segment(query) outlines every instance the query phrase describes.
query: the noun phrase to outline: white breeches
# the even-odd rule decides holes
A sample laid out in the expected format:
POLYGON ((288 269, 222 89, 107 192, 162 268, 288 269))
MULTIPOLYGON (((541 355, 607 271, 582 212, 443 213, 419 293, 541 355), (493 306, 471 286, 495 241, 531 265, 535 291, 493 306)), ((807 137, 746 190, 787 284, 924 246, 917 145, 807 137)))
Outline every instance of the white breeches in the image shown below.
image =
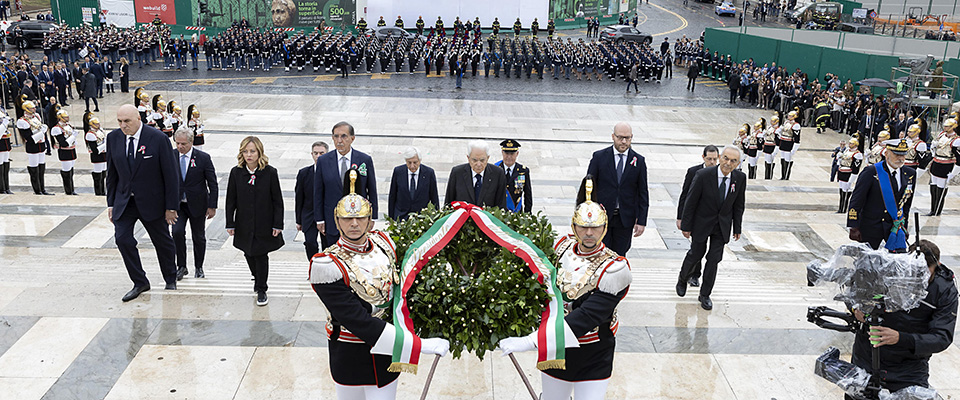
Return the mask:
POLYGON ((40 164, 45 164, 45 160, 46 156, 44 152, 33 154, 27 154, 27 163, 29 167, 36 167, 40 164))
POLYGON ((8 151, 3 151, 5 152, 0 152, 0 164, 6 163, 8 160, 9 162, 10 152, 8 151))
POLYGON ((947 185, 948 180, 947 178, 943 178, 932 175, 930 177, 930 181, 932 185, 935 185, 940 188, 945 188, 947 185))
POLYGON ((198 149, 202 151, 203 149, 203 145, 196 145, 192 147, 198 149))
POLYGON ((794 146, 794 151, 788 152, 781 152, 781 158, 784 160, 788 162, 792 162, 793 155, 795 150, 795 148, 794 146))
POLYGON ((838 181, 840 189, 845 192, 851 192, 852 190, 852 186, 851 182, 847 181, 847 182, 842 181, 838 181))
POLYGON ((770 164, 774 163, 774 153, 764 153, 764 159, 766 163, 770 163, 770 164))
POLYGON ((99 173, 106 171, 107 167, 107 163, 103 162, 104 163, 93 163, 92 166, 92 172, 99 173))
POLYGON ((756 166, 758 161, 758 157, 748 157, 748 165, 751 166, 756 166))
POLYGON ((570 382, 557 379, 541 372, 542 384, 542 389, 541 400, 569 400, 572 393, 574 396, 574 400, 604 400, 606 389, 608 385, 609 379, 591 381, 575 382, 570 382))
POLYGON ((75 160, 71 160, 69 161, 61 161, 61 171, 69 171, 73 169, 76 161, 75 160))
POLYGON ((337 400, 395 400, 396 396, 398 379, 380 389, 375 385, 353 386, 347 386, 335 384, 337 396, 337 400))

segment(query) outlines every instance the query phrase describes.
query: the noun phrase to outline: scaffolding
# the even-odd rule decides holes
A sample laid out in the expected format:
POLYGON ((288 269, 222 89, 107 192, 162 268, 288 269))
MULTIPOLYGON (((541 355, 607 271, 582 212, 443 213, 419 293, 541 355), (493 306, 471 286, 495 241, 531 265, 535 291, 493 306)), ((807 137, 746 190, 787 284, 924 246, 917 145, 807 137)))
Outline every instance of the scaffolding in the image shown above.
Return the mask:
POLYGON ((901 67, 893 67, 891 73, 891 81, 898 84, 896 95, 893 101, 900 104, 902 110, 914 110, 915 114, 922 116, 926 119, 931 131, 940 129, 944 114, 949 113, 954 103, 960 77, 949 73, 935 75, 929 68, 933 56, 926 59, 911 59, 901 60, 901 67), (933 83, 937 80, 941 80, 939 86, 933 83))

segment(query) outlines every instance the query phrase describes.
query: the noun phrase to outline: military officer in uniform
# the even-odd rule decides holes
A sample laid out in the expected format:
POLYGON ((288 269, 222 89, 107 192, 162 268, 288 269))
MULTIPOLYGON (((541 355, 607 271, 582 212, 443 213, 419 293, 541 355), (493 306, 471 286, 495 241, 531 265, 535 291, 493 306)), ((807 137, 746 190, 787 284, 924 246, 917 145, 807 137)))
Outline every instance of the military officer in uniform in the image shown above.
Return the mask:
MULTIPOLYGON (((593 181, 588 175, 582 184, 571 226, 574 233, 560 238, 555 245, 558 260, 557 269, 557 284, 562 292, 566 324, 577 338, 580 346, 566 348, 565 369, 547 369, 542 372, 542 399, 570 399, 572 394, 578 399, 600 399, 604 397, 612 371, 618 326, 617 305, 627 294, 632 278, 629 261, 604 246, 602 240, 606 232, 608 218, 602 205, 592 201, 593 181)), ((516 352, 531 351, 537 349, 537 331, 530 335, 502 340, 499 345, 505 355, 516 352)))
MULTIPOLYGON (((336 385, 337 399, 342 400, 367 399, 392 399, 396 397, 398 372, 390 371, 396 328, 383 319, 386 309, 393 300, 393 286, 400 282, 393 239, 384 232, 373 230, 373 209, 371 203, 363 196, 364 186, 356 184, 358 172, 355 166, 345 174, 343 186, 348 193, 337 204, 335 210, 335 222, 340 235, 336 242, 312 258, 309 273, 309 281, 328 312, 326 328, 331 375, 336 385)), ((444 356, 449 349, 449 341, 438 338, 421 338, 421 353, 444 356)))
POLYGON ((532 208, 532 193, 530 176, 530 172, 528 168, 516 162, 519 150, 521 146, 516 140, 510 139, 506 139, 500 143, 502 154, 502 160, 494 164, 505 170, 506 180, 506 197, 507 209, 512 212, 523 212, 530 213, 532 208))
POLYGON ((906 236, 908 227, 909 215, 916 183, 916 169, 904 166, 906 155, 910 149, 907 139, 893 139, 886 142, 887 148, 882 161, 864 168, 857 182, 849 203, 847 225, 850 229, 849 238, 854 241, 867 243, 874 249, 878 249, 881 242, 885 242, 885 248, 892 252, 905 252, 907 248, 906 236))

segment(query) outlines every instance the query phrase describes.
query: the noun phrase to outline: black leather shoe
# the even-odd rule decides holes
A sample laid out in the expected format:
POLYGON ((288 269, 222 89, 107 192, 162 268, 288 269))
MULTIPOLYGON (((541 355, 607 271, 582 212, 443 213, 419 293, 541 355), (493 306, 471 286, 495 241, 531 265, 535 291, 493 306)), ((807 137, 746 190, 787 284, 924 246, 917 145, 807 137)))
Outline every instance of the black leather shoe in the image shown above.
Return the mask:
POLYGON ((676 288, 676 292, 678 296, 683 297, 685 296, 687 290, 687 286, 686 282, 681 281, 677 283, 676 288))
POLYGON ((705 310, 712 310, 713 306, 711 299, 707 296, 699 296, 698 299, 700 303, 701 308, 705 310))
POLYGON ((171 283, 167 283, 165 286, 165 290, 177 290, 177 286, 175 282, 171 283))
POLYGON ((205 275, 202 267, 196 267, 195 270, 195 277, 198 278, 205 278, 205 275))
POLYGON ((186 267, 181 267, 177 269, 176 280, 180 282, 183 278, 185 276, 189 273, 186 267))
POLYGON ((268 299, 265 291, 258 291, 257 294, 257 303, 256 301, 257 306, 264 306, 268 304, 268 299))
POLYGON ((699 279, 696 277, 692 277, 688 280, 688 284, 693 287, 699 287, 700 285, 699 279))
POLYGON ((132 300, 138 297, 142 293, 150 290, 150 284, 143 286, 136 286, 122 297, 122 302, 127 302, 132 300))

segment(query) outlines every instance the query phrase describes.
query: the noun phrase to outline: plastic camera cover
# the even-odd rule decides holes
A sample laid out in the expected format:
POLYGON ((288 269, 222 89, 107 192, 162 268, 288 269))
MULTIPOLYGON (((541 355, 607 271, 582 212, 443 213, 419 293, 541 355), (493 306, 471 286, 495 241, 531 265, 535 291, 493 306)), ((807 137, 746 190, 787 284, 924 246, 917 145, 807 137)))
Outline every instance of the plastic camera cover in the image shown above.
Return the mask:
POLYGON ((865 370, 853 364, 839 359, 840 352, 836 347, 831 347, 823 354, 817 358, 815 365, 815 374, 835 384, 842 389, 847 394, 856 398, 862 398, 864 390, 867 386, 872 375, 865 370))
POLYGON ((808 280, 818 286, 835 284, 834 300, 843 302, 851 309, 858 309, 867 314, 874 312, 878 303, 878 299, 881 295, 886 312, 907 311, 917 307, 927 294, 926 289, 930 275, 924 259, 912 253, 902 254, 893 254, 884 249, 874 250, 866 244, 858 243, 840 246, 832 257, 825 262, 814 261, 807 266, 808 280))
POLYGON ((911 386, 892 393, 885 391, 881 391, 879 398, 881 400, 937 400, 941 398, 934 389, 920 386, 911 386))

